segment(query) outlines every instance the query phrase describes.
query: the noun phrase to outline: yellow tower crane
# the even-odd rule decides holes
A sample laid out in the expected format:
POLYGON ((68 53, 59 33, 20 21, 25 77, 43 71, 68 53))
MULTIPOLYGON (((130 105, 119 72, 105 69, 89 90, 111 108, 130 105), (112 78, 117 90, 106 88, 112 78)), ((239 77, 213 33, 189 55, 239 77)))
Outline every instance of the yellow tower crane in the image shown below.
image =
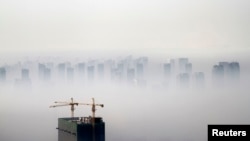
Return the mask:
POLYGON ((92 118, 96 118, 95 117, 96 106, 104 107, 104 104, 95 104, 95 100, 96 99, 92 98, 92 104, 86 103, 77 103, 80 105, 87 105, 92 106, 92 118))
POLYGON ((75 105, 78 106, 79 104, 80 103, 74 102, 73 98, 71 98, 71 102, 57 101, 53 102, 57 104, 58 102, 58 105, 53 105, 49 107, 51 108, 65 106, 71 106, 71 116, 73 119, 74 115, 75 105))

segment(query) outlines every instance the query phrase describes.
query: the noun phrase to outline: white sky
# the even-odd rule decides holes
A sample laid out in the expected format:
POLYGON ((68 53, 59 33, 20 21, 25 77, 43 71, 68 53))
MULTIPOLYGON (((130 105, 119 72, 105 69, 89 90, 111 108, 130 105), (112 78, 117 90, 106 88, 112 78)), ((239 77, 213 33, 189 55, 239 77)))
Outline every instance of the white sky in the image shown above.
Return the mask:
POLYGON ((98 51, 113 51, 156 52, 190 52, 205 53, 223 52, 228 50, 233 51, 250 51, 250 0, 164 0, 69 0, 0 0, 0 53, 8 52, 31 51, 98 51))

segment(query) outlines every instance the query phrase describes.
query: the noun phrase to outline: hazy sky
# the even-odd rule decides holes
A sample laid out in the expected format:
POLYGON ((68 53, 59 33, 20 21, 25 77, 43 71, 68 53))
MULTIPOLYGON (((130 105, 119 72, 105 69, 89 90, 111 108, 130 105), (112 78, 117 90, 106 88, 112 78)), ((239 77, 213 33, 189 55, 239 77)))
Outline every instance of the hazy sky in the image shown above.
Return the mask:
POLYGON ((0 0, 0 52, 35 51, 111 51, 158 52, 187 52, 191 50, 208 53, 230 51, 234 52, 236 50, 244 52, 250 50, 250 0, 121 0, 23 0, 0 0))

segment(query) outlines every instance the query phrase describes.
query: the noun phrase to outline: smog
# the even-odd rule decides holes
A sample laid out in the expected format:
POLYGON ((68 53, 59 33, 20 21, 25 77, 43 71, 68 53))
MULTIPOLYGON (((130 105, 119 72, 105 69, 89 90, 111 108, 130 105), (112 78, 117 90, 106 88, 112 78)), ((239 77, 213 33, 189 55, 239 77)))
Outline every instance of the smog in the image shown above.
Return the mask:
MULTIPOLYGON (((57 124, 57 119, 61 117, 71 117, 70 106, 54 108, 48 108, 56 101, 66 101, 70 102, 70 98, 74 98, 75 101, 80 102, 91 103, 91 98, 95 98, 97 103, 103 103, 105 108, 97 107, 96 116, 102 117, 106 125, 105 133, 107 141, 124 140, 133 140, 135 141, 146 140, 150 141, 155 140, 163 141, 167 140, 176 141, 198 141, 207 139, 207 124, 248 124, 250 118, 249 105, 249 88, 246 82, 249 82, 249 65, 247 61, 238 57, 239 68, 237 74, 238 78, 228 78, 224 72, 223 83, 214 78, 218 75, 213 76, 213 67, 223 61, 214 59, 214 60, 204 58, 198 61, 191 58, 172 58, 162 57, 158 58, 153 56, 148 57, 144 56, 135 57, 130 55, 124 57, 90 60, 78 59, 77 61, 71 60, 56 61, 43 59, 25 60, 18 60, 12 64, 5 64, 0 68, 6 68, 6 75, 1 81, 1 128, 1 140, 15 141, 18 140, 47 140, 56 141, 58 138, 57 124), (192 68, 182 70, 191 72, 188 73, 188 81, 179 78, 181 73, 182 65, 180 60, 186 60, 183 62, 192 64, 192 68), (81 78, 79 66, 86 64, 81 70, 85 72, 81 78), (51 69, 49 76, 45 68, 47 67, 51 69), (166 70, 167 66, 171 66, 171 72, 166 70), (202 77, 198 76, 196 72, 202 72, 202 77), (124 67, 119 69, 123 63, 124 67), (213 64, 208 66, 205 64, 213 64)), ((79 105, 75 107, 75 117, 91 116, 91 107, 79 105)))

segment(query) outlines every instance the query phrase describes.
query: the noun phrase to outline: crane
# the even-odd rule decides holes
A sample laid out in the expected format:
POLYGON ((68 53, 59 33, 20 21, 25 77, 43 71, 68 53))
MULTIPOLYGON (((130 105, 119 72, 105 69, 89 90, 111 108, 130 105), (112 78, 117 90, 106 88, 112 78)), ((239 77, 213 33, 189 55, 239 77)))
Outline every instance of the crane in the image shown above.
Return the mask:
POLYGON ((60 101, 56 101, 53 103, 57 103, 55 104, 60 103, 57 105, 53 105, 49 107, 52 108, 64 106, 71 106, 71 117, 74 117, 75 104, 76 106, 81 105, 87 105, 92 106, 92 117, 94 120, 95 116, 96 106, 104 107, 104 104, 95 104, 95 100, 96 99, 92 98, 92 104, 86 103, 82 103, 74 102, 73 98, 71 98, 71 102, 67 102, 63 101, 64 102, 60 101))
POLYGON ((66 102, 62 101, 64 102, 60 101, 56 101, 53 103, 57 103, 55 104, 60 103, 57 105, 53 105, 49 107, 52 108, 64 106, 71 106, 71 115, 72 119, 74 116, 75 104, 77 106, 80 104, 76 102, 74 102, 73 98, 71 98, 71 102, 66 102))
POLYGON ((96 106, 104 107, 104 104, 95 104, 95 100, 96 99, 92 98, 92 104, 86 103, 77 103, 80 105, 87 105, 92 106, 92 118, 96 118, 95 117, 96 106))

